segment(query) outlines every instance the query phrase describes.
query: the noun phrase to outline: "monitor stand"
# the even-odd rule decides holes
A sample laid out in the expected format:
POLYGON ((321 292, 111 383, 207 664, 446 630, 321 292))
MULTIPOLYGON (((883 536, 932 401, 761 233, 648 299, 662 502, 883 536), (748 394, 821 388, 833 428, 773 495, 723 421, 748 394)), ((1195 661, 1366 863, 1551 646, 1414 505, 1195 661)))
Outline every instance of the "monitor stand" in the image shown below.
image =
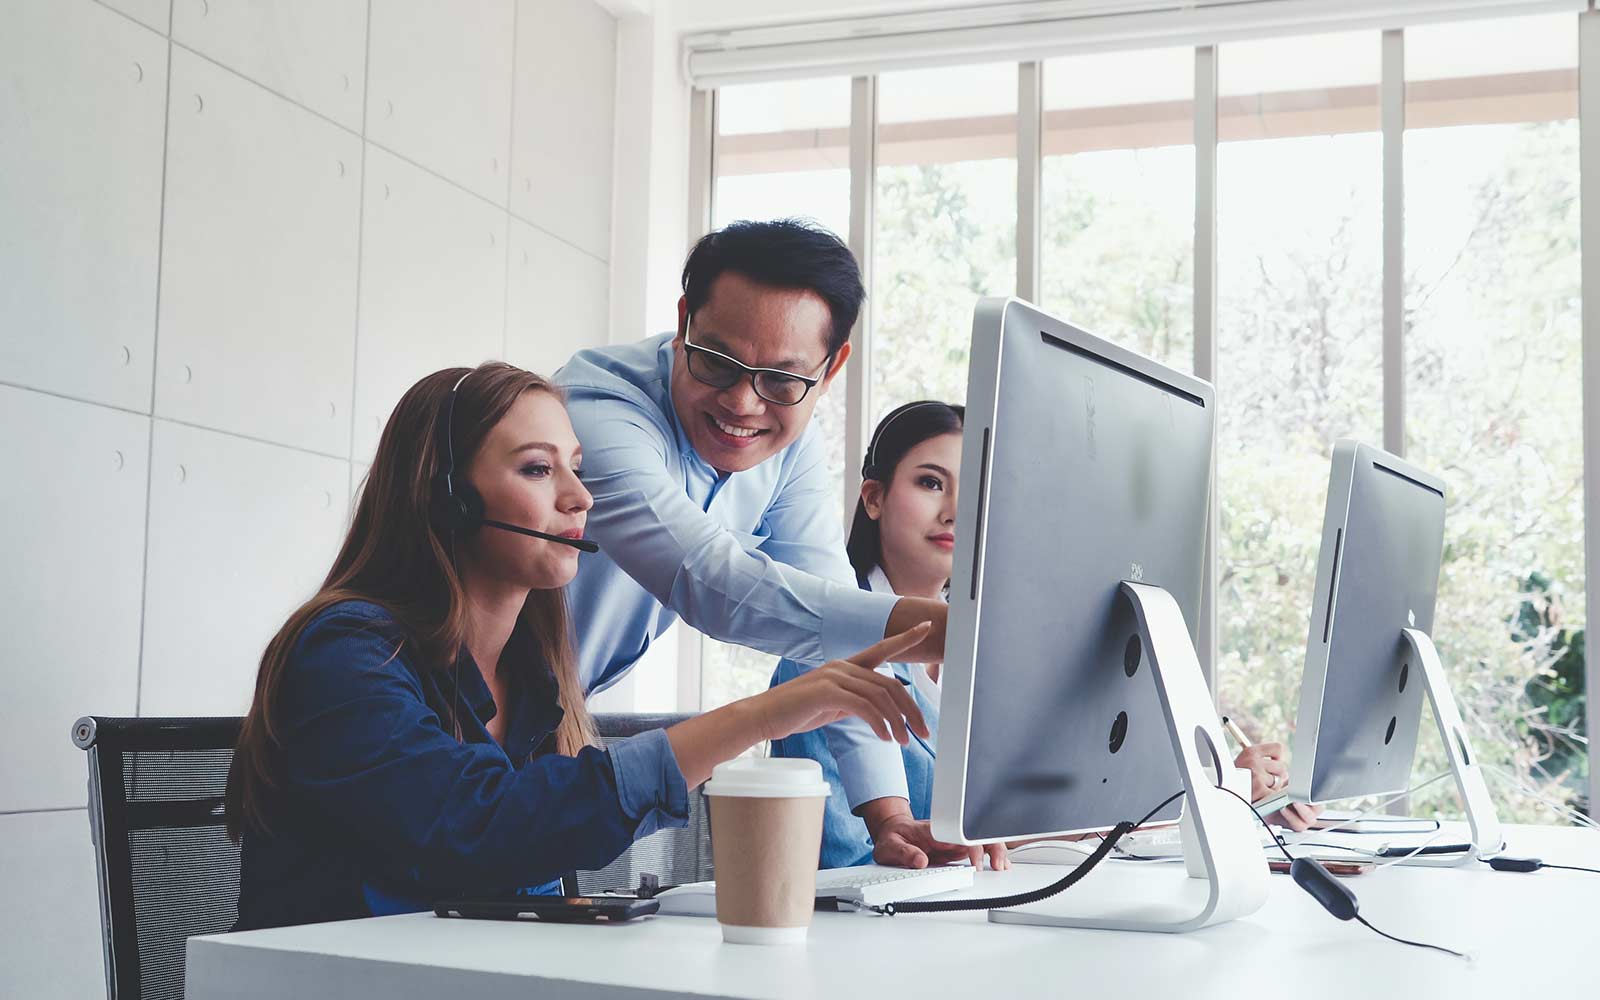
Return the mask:
POLYGON ((1417 855, 1400 863, 1408 865, 1443 867, 1457 866, 1503 850, 1504 844, 1501 825, 1485 782, 1482 770, 1472 749, 1436 648, 1427 634, 1415 628, 1404 628, 1402 633, 1422 671, 1425 688, 1466 816, 1470 832, 1470 846, 1467 852, 1444 855, 1417 855))
POLYGON ((1124 581, 1120 593, 1131 602, 1146 660, 1151 669, 1186 794, 1181 825, 1186 872, 1169 865, 1102 865, 1073 888, 1037 904, 990 912, 991 922, 1177 933, 1190 931, 1250 914, 1263 905, 1270 877, 1250 809, 1217 785, 1221 781, 1248 801, 1249 783, 1221 752, 1226 745, 1181 609, 1168 592, 1159 587, 1124 581))

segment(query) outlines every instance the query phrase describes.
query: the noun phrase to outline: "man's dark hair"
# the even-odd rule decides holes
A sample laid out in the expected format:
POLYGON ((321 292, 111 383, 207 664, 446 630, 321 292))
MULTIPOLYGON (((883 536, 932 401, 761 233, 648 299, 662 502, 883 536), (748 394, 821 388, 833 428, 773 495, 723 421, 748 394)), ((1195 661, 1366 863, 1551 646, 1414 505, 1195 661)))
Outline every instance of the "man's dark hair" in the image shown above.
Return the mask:
POLYGON ((783 289, 807 289, 819 295, 829 307, 832 325, 826 352, 833 356, 847 341, 865 296, 859 265, 848 247, 833 233, 812 222, 798 219, 784 219, 769 221, 738 221, 702 237, 687 256, 682 275, 682 286, 691 315, 707 302, 714 280, 725 271, 738 272, 756 283, 783 289))

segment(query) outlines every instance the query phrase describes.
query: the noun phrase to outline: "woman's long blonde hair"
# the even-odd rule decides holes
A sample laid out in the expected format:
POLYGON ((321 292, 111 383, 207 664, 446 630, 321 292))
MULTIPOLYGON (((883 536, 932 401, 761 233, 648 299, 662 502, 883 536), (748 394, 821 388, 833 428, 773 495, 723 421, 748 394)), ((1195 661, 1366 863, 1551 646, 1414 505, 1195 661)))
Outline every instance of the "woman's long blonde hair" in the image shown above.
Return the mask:
MULTIPOLYGON (((351 599, 380 604, 395 618, 402 635, 392 655, 412 643, 417 661, 439 671, 452 670, 466 642, 467 604, 452 552, 457 529, 442 495, 442 473, 446 467, 445 414, 453 387, 470 373, 457 391, 451 423, 457 476, 462 477, 488 434, 524 392, 539 391, 563 399, 560 389, 541 377, 504 363, 488 363, 476 369, 454 368, 433 373, 411 387, 397 405, 384 430, 345 541, 318 593, 292 614, 268 645, 260 665, 252 706, 245 718, 228 777, 226 807, 228 834, 237 841, 246 829, 268 832, 278 780, 278 693, 293 649, 310 621, 330 606, 351 599)), ((522 623, 557 680, 563 717, 555 733, 557 752, 570 755, 598 741, 577 674, 574 640, 563 589, 531 591, 521 613, 522 623)), ((537 662, 502 662, 501 669, 530 671, 542 668, 537 662)))

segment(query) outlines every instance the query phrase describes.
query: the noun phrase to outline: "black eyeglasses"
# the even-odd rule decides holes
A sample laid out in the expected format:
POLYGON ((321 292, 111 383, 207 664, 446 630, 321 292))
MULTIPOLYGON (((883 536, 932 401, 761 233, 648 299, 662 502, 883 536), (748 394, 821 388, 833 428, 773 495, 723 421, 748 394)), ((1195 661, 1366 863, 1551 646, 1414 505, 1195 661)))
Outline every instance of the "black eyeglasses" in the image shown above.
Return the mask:
MULTIPOLYGON (((727 355, 688 343, 686 331, 684 346, 689 373, 699 382, 720 389, 730 388, 743 378, 748 377, 755 392, 762 399, 775 405, 792 406, 801 402, 811 390, 821 381, 821 377, 808 377, 777 369, 750 367, 727 355)), ((824 370, 834 357, 830 353, 823 363, 824 370)))

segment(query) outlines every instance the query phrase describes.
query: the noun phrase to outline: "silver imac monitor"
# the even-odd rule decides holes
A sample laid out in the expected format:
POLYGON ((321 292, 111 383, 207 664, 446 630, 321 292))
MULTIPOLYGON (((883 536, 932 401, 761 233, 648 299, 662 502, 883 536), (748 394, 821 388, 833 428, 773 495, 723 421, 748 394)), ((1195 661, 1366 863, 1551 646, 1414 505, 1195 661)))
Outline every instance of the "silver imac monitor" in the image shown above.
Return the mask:
MULTIPOLYGON (((1215 401, 1211 385, 1084 332, 1015 299, 983 299, 975 309, 961 472, 932 818, 934 834, 946 841, 977 843, 1101 829, 1139 818, 1184 785, 1157 687, 1123 583, 1132 580, 1165 588, 1181 611, 1192 649, 1200 607, 1214 436, 1215 401)), ((1196 664, 1190 692, 1211 708, 1196 664)), ((1153 822, 1175 820, 1183 803, 1174 801, 1153 822)))
POLYGON ((1352 440, 1339 440, 1334 449, 1292 754, 1289 796, 1298 801, 1318 802, 1403 792, 1408 786, 1417 743, 1425 685, 1421 667, 1403 632, 1410 627, 1431 636, 1444 538, 1445 486, 1441 479, 1380 449, 1352 440))
POLYGON ((1402 793, 1409 788, 1424 698, 1428 700, 1469 829, 1468 843, 1437 845, 1405 860, 1406 864, 1457 865, 1503 850, 1502 828, 1432 637, 1437 587, 1442 561, 1446 499, 1443 480, 1382 450, 1350 439, 1335 443, 1290 771, 1289 798, 1313 802, 1402 793))

